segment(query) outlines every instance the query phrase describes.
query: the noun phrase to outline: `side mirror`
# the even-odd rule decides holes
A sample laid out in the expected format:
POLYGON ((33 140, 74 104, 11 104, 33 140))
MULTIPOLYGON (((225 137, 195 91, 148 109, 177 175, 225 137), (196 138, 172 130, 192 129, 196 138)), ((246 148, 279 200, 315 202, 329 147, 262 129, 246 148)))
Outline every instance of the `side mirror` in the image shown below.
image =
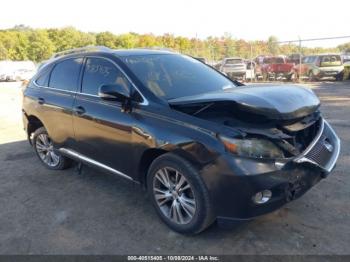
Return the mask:
POLYGON ((105 84, 107 85, 102 85, 99 89, 99 90, 98 94, 101 99, 107 100, 124 101, 130 99, 130 90, 119 84, 105 84))

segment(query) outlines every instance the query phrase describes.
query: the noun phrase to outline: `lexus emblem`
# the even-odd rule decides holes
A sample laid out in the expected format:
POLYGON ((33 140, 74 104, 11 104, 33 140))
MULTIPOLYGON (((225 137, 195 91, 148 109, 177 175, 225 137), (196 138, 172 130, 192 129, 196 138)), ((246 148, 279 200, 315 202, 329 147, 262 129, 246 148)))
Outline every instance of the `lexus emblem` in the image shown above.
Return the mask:
POLYGON ((326 148, 329 152, 332 152, 333 150, 333 145, 330 144, 327 140, 326 138, 323 143, 326 148))

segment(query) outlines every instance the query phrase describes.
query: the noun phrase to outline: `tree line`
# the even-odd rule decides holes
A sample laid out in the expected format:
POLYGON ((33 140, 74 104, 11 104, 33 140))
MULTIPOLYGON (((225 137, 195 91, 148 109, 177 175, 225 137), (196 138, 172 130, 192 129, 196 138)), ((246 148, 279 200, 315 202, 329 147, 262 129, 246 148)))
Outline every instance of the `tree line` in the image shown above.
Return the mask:
MULTIPOLYGON (((290 44, 278 45, 276 37, 272 36, 266 41, 248 41, 241 39, 235 39, 232 35, 226 34, 221 37, 207 37, 206 39, 190 38, 165 34, 160 36, 149 34, 126 33, 117 35, 110 32, 93 33, 80 31, 72 27, 43 29, 33 29, 20 24, 10 29, 0 30, 0 60, 30 60, 38 62, 48 59, 54 53, 69 49, 93 45, 101 45, 115 49, 151 47, 168 48, 186 54, 198 57, 203 57, 207 59, 216 61, 226 57, 236 56, 246 58, 255 57, 259 55, 273 55, 282 54, 287 55, 295 53, 299 53, 299 46, 295 44, 290 44)), ((302 54, 313 54, 325 52, 338 52, 342 50, 350 49, 350 43, 332 48, 310 48, 302 47, 302 54)))

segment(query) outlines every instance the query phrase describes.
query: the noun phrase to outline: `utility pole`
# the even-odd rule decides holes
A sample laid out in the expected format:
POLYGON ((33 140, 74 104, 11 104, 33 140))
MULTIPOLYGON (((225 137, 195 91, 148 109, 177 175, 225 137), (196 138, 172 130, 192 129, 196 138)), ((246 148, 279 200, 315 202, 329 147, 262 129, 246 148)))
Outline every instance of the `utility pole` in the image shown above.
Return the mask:
POLYGON ((255 67, 253 65, 253 45, 251 41, 250 46, 250 55, 251 59, 250 64, 251 62, 250 66, 251 74, 250 73, 251 81, 252 83, 253 81, 253 71, 254 73, 254 79, 255 77, 255 67))
POLYGON ((302 57, 301 44, 302 42, 300 36, 299 37, 299 75, 298 80, 300 83, 301 75, 302 69, 301 71, 302 63, 302 57))

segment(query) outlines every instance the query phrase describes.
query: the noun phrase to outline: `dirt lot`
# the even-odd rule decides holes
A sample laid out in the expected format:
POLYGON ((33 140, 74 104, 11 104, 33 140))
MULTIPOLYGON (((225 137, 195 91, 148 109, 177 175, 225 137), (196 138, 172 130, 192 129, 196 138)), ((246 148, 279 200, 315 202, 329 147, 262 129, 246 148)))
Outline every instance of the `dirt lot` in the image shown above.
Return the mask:
POLYGON ((167 254, 189 254, 193 253, 224 254, 350 254, 350 174, 350 82, 323 82, 310 85, 323 101, 322 110, 324 115, 331 122, 342 141, 342 151, 336 170, 300 199, 271 214, 259 218, 236 228, 224 229, 214 225, 202 234, 194 237, 186 237, 170 231, 158 218, 142 190, 132 184, 117 177, 86 168, 80 176, 73 168, 65 171, 49 171, 42 166, 27 142, 21 125, 20 102, 20 92, 15 83, 8 84, 0 83, 0 254, 167 254))

